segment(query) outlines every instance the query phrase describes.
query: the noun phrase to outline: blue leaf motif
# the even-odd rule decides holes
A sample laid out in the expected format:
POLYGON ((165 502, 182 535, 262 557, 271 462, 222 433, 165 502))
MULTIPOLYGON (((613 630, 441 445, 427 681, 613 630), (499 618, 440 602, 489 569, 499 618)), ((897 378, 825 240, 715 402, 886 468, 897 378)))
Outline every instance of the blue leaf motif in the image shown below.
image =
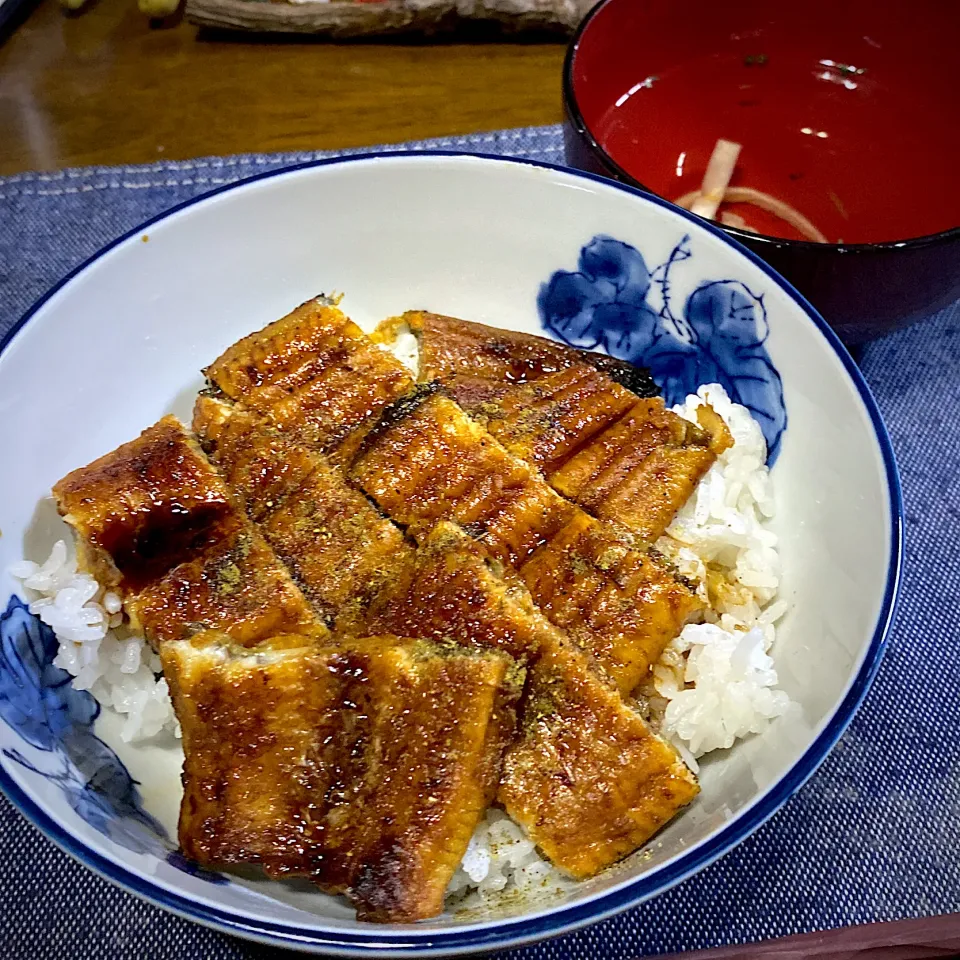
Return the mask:
POLYGON ((60 742, 64 734, 75 725, 90 725, 99 713, 99 706, 89 693, 76 690, 70 685, 70 675, 52 664, 57 651, 57 640, 52 630, 29 612, 26 605, 16 597, 11 597, 5 612, 0 615, 0 717, 29 743, 41 750, 50 751, 60 742))
POLYGON ((769 464, 776 459, 787 421, 781 379, 766 350, 768 327, 764 300, 737 280, 704 280, 688 299, 680 316, 673 310, 670 271, 675 265, 693 259, 689 235, 682 238, 665 262, 650 270, 640 251, 607 235, 598 235, 581 249, 576 272, 556 271, 538 293, 538 308, 543 326, 571 345, 591 349, 599 347, 618 358, 649 369, 669 406, 679 403, 704 383, 721 383, 733 401, 748 407, 762 428, 767 443, 769 464), (656 293, 662 303, 653 305, 656 293))
POLYGON ((741 282, 728 280, 704 284, 692 293, 685 307, 685 317, 697 335, 701 353, 696 377, 699 383, 716 382, 723 385, 732 400, 747 407, 760 425, 767 444, 769 462, 775 461, 786 424, 786 413, 781 380, 769 357, 764 345, 769 333, 765 307, 761 297, 754 294, 741 282))
POLYGON ((657 333, 658 318, 645 302, 651 283, 651 275, 641 254, 635 248, 607 236, 597 236, 581 250, 578 272, 556 271, 548 283, 542 285, 538 298, 538 308, 545 325, 571 345, 591 349, 602 346, 613 356, 623 356, 644 351, 649 347, 657 333))
POLYGON ((596 237, 582 249, 579 260, 580 273, 600 287, 607 284, 611 286, 610 299, 624 304, 643 305, 652 280, 643 257, 635 248, 607 236, 601 235, 596 237))
POLYGON ((653 379, 660 388, 666 405, 673 406, 680 403, 702 383, 716 382, 708 379, 702 379, 701 354, 697 344, 683 340, 669 334, 658 336, 647 352, 633 355, 642 357, 642 364, 648 368, 653 379))
POLYGON ((68 802, 81 819, 117 844, 135 853, 150 854, 164 858, 169 850, 169 844, 164 842, 165 831, 150 815, 141 810, 135 815, 123 815, 114 808, 108 799, 80 780, 61 783, 68 802))
POLYGON ((595 311, 595 321, 602 331, 602 344, 612 356, 621 357, 644 355, 652 346, 657 337, 659 321, 655 313, 645 305, 638 307, 618 303, 603 306, 595 311))
POLYGON ((31 614, 23 601, 11 596, 5 612, 0 617, 0 716, 27 744, 60 760, 58 770, 41 769, 18 750, 4 749, 5 756, 59 786, 72 809, 88 824, 128 849, 165 856, 168 849, 163 826, 143 810, 135 782, 113 750, 93 733, 93 725, 100 708, 90 693, 72 688, 70 675, 52 664, 59 645, 52 630, 31 614))
MULTIPOLYGON (((143 809, 135 782, 115 752, 87 728, 78 726, 70 730, 63 740, 64 752, 71 761, 83 785, 86 796, 83 802, 93 817, 98 809, 106 818, 120 818, 126 829, 135 822, 156 837, 165 836, 164 827, 143 809)), ((108 823, 104 832, 112 836, 113 825, 108 823)))
POLYGON ((600 335, 597 331, 598 325, 594 323, 594 309, 603 302, 594 288, 593 282, 578 274, 557 272, 550 281, 542 286, 538 299, 541 316, 549 316, 549 324, 565 341, 577 347, 594 348, 600 344, 600 335))
POLYGON ((30 613, 26 605, 14 595, 0 618, 0 716, 26 743, 59 762, 59 767, 43 769, 18 750, 6 747, 2 752, 7 758, 58 786, 71 808, 85 822, 117 844, 133 852, 154 855, 182 871, 211 883, 226 884, 227 877, 202 869, 173 848, 162 825, 143 809, 137 785, 116 753, 93 733, 93 723, 99 713, 99 706, 89 693, 72 688, 70 675, 52 664, 59 645, 52 630, 30 613))

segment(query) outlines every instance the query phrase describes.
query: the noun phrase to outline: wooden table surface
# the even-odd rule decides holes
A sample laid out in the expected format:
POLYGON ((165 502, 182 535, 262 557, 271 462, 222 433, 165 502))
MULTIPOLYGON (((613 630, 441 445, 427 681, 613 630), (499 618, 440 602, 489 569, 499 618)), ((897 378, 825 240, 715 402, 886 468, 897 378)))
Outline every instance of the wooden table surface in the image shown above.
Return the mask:
POLYGON ((138 163, 244 152, 341 148, 560 121, 560 79, 564 43, 444 43, 414 44, 239 41, 205 36, 186 22, 155 28, 137 11, 134 0, 95 0, 78 16, 65 16, 55 0, 42 0, 0 44, 0 175, 81 165, 138 163))

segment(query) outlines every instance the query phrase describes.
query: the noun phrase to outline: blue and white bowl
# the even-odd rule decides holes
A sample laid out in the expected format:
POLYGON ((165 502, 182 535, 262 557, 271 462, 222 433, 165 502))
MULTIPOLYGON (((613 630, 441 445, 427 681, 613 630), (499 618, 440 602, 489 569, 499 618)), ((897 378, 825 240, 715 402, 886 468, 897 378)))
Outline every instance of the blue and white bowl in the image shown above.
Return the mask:
POLYGON ((569 931, 655 895, 725 853, 774 813, 818 766, 850 720, 877 669, 893 611, 901 557, 901 502, 890 443, 865 382, 821 317, 768 267, 715 229, 660 200, 595 177, 531 163, 465 156, 393 154, 311 164, 251 179, 180 207, 108 247, 37 304, 3 345, 0 360, 0 571, 24 556, 42 557, 65 531, 45 497, 59 476, 133 437, 167 411, 188 418, 204 365, 232 342, 320 292, 345 291, 344 310, 367 326, 406 309, 423 308, 601 349, 649 367, 672 403, 702 383, 720 382, 761 421, 770 449, 788 610, 773 651, 782 686, 798 707, 757 735, 702 765, 702 796, 639 855, 554 902, 494 919, 445 916, 410 927, 358 923, 347 903, 298 885, 221 876, 196 869, 176 852, 175 827, 179 794, 179 748, 163 740, 135 747, 122 743, 118 721, 52 665, 57 642, 17 599, 18 581, 0 573, 0 787, 53 840, 92 869, 157 904, 219 929, 266 942, 343 956, 435 956, 498 949, 569 931))

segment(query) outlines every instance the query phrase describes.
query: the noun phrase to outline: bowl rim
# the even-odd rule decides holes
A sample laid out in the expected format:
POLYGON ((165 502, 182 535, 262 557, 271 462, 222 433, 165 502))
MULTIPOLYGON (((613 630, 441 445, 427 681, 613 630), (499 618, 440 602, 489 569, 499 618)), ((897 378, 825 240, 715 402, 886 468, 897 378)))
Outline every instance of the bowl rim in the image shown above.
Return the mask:
POLYGON ((712 863, 757 830, 813 775, 846 729, 877 674, 895 614, 902 578, 904 517, 900 481, 891 441, 867 382, 835 333, 803 296, 756 255, 711 224, 651 193, 583 171, 530 159, 451 151, 400 150, 368 153, 306 161, 238 179, 172 206, 111 241, 68 273, 33 304, 0 341, 0 355, 7 349, 21 329, 63 288, 118 246, 139 237, 147 227, 237 188, 310 169, 402 159, 417 162, 464 162, 530 167, 598 183, 664 209, 716 237, 763 272, 793 300, 835 352, 866 409, 881 456, 889 500, 890 540, 886 581, 877 620, 861 666, 827 724, 787 773, 751 806, 707 840, 647 877, 641 876, 616 889, 537 917, 510 917, 470 929, 417 930, 415 925, 401 932, 398 927, 362 932, 311 929, 290 923, 245 917, 170 891, 89 846, 45 812, 0 764, 0 789, 30 822, 64 851, 92 871, 142 899, 182 917, 220 931, 275 946, 342 957, 443 957, 512 948, 568 933, 621 912, 663 892, 712 863))
MULTIPOLYGON (((562 96, 566 118, 576 134, 586 145, 596 161, 618 180, 665 201, 677 209, 683 209, 643 184, 641 180, 619 164, 599 141, 582 114, 575 90, 575 58, 590 26, 602 9, 619 0, 601 0, 592 7, 579 24, 567 47, 562 72, 562 96)), ((960 241, 960 225, 930 234, 893 240, 852 243, 827 243, 778 237, 767 234, 755 233, 711 221, 711 225, 743 243, 752 243, 767 249, 779 249, 808 252, 855 254, 875 254, 907 249, 912 250, 960 241)))

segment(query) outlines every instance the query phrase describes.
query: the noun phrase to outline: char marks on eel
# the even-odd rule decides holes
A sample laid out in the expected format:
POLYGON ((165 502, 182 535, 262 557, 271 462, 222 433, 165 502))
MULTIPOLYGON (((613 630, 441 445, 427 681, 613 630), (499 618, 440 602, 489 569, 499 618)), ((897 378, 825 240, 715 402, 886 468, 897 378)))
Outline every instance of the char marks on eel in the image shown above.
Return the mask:
MULTIPOLYGON (((583 670, 595 674, 594 662, 615 678, 623 692, 630 692, 662 650, 701 605, 692 588, 626 530, 595 519, 551 488, 534 464, 511 453, 479 423, 471 419, 434 381, 386 401, 389 390, 372 391, 380 398, 379 410, 361 423, 362 438, 346 436, 343 448, 314 447, 329 455, 346 477, 420 544, 415 565, 372 607, 366 629, 413 633, 476 644, 478 637, 535 665, 542 649, 542 630, 532 650, 529 623, 519 628, 523 608, 534 610, 541 624, 557 632, 539 613, 543 611, 583 647, 583 670), (498 595, 520 597, 505 625, 498 595), (475 539, 472 556, 464 531, 475 539)), ((285 435, 309 446, 311 432, 332 436, 333 425, 317 421, 323 411, 307 401, 302 412, 303 429, 293 401, 281 396, 282 418, 261 400, 270 394, 272 370, 316 370, 323 379, 333 376, 315 357, 295 357, 288 344, 281 346, 276 364, 263 351, 258 354, 259 369, 267 371, 255 403, 250 403, 221 358, 208 368, 212 388, 244 408, 254 409, 271 424, 282 424, 285 435)), ((304 352, 336 335, 351 341, 327 361, 350 371, 350 359, 370 339, 327 306, 312 309, 311 337, 301 341, 304 352)), ((603 389, 616 398, 615 414, 631 409, 638 399, 617 383, 603 389)), ((570 358, 568 348, 557 345, 556 369, 581 374, 584 364, 570 358)), ((386 352, 378 366, 394 367, 383 374, 391 385, 403 383, 403 366, 386 352)), ((296 328, 292 321, 281 320, 241 344, 275 342, 266 332, 296 328)), ((532 355, 544 341, 532 337, 526 371, 546 367, 532 355)), ((235 365, 241 362, 233 347, 224 354, 235 365)), ((368 396, 371 390, 350 387, 351 393, 368 396)), ((608 847, 609 863, 621 854, 608 847)), ((300 390, 305 397, 313 395, 308 383, 300 390)), ((668 756, 678 759, 672 748, 661 745, 668 756)), ((647 736, 661 744, 637 717, 647 736)), ((686 801, 677 796, 674 812, 686 801)), ((306 306, 290 316, 304 316, 306 306)), ((661 822, 673 813, 647 822, 661 822)))
POLYGON ((201 396, 195 405, 193 426, 202 446, 245 506, 247 514, 289 569, 305 594, 329 624, 345 614, 348 608, 363 611, 386 586, 396 581, 413 561, 414 550, 397 526, 384 518, 360 492, 349 487, 330 461, 242 407, 201 396))
POLYGON ((503 750, 513 739, 524 672, 505 653, 416 639, 352 636, 333 639, 260 530, 291 551, 297 542, 298 492, 325 493, 326 521, 339 531, 337 545, 315 538, 342 578, 328 581, 327 605, 372 576, 391 549, 409 550, 400 531, 307 450, 265 445, 258 419, 249 443, 229 434, 230 420, 215 419, 217 401, 198 403, 234 484, 226 484, 179 422, 168 416, 135 440, 66 477, 54 487, 60 509, 78 534, 82 562, 121 593, 133 626, 158 646, 183 734, 185 762, 179 837, 186 854, 210 866, 257 862, 273 876, 297 874, 350 896, 362 918, 406 923, 441 911, 444 892, 497 788, 503 750), (293 513, 282 521, 247 498, 256 475, 280 507, 289 499, 293 513), (263 470, 277 452, 285 455, 286 473, 263 470), (355 525, 352 507, 365 507, 367 524, 355 525))
POLYGON ((649 544, 659 537, 721 451, 733 442, 721 419, 706 413, 699 428, 666 409, 648 372, 605 355, 582 351, 539 337, 501 330, 427 312, 413 311, 382 324, 375 336, 388 341, 404 326, 418 337, 421 381, 439 380, 463 408, 515 455, 534 464, 557 491, 597 517, 621 524, 649 544))
POLYGON ((624 694, 629 694, 701 604, 694 591, 653 554, 637 549, 625 532, 592 517, 554 491, 529 463, 513 456, 444 394, 432 394, 386 429, 371 434, 350 469, 350 477, 390 516, 416 533, 442 519, 452 520, 474 535, 492 555, 520 576, 545 615, 572 634, 615 679, 624 694))
POLYGON ((281 637, 268 655, 232 646, 217 634, 201 634, 187 641, 164 644, 161 655, 184 732, 184 794, 178 831, 185 854, 207 866, 257 862, 273 877, 306 876, 329 892, 346 892, 363 920, 412 922, 441 912, 446 889, 475 828, 496 791, 503 750, 513 738, 519 683, 510 658, 495 652, 444 648, 428 642, 387 637, 360 638, 330 647, 285 646, 281 637))
MULTIPOLYGON (((627 531, 611 523, 596 523, 584 539, 581 528, 588 520, 579 507, 562 497, 546 483, 536 466, 512 454, 452 400, 429 385, 416 391, 402 364, 379 347, 336 308, 315 300, 232 346, 206 370, 213 389, 277 426, 291 439, 329 455, 387 516, 416 534, 440 520, 453 520, 477 536, 492 554, 523 576, 537 603, 552 605, 558 618, 616 679, 623 692, 630 693, 665 647, 702 605, 692 589, 655 556, 644 557, 645 545, 635 550, 627 531), (352 416, 355 432, 343 434, 338 419, 344 406, 316 405, 313 378, 324 384, 335 378, 349 397, 362 397, 364 414, 352 416), (536 556, 571 522, 576 526, 563 536, 568 545, 590 545, 586 554, 554 549, 551 555, 566 574, 547 578, 536 556), (579 605, 541 588, 569 581, 589 571, 593 592, 578 590, 579 605), (362 370, 353 358, 367 357, 362 370), (533 564, 527 577, 522 570, 529 561, 533 564), (339 447, 328 440, 338 436, 339 447)), ((569 348, 552 345, 570 370, 569 348)))

